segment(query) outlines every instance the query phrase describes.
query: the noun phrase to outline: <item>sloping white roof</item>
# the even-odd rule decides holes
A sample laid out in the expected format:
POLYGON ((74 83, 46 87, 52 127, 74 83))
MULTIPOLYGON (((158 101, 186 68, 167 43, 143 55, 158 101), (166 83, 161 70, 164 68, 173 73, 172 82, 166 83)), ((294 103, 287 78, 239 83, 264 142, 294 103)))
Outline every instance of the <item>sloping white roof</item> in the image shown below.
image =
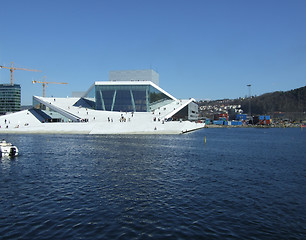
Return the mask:
POLYGON ((197 101, 193 98, 189 99, 188 101, 184 100, 181 100, 179 105, 178 103, 178 107, 177 107, 171 112, 165 116, 166 119, 170 118, 182 109, 192 102, 193 102, 197 101))

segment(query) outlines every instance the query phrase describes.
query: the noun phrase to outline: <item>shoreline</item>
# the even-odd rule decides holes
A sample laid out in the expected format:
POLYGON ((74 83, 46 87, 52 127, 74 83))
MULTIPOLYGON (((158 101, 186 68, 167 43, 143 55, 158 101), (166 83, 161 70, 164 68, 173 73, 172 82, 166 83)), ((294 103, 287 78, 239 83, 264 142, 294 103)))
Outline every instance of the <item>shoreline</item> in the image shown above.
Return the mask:
POLYGON ((302 125, 304 124, 281 124, 263 125, 243 125, 239 126, 235 125, 212 125, 214 124, 207 125, 206 123, 205 128, 303 128, 302 125))

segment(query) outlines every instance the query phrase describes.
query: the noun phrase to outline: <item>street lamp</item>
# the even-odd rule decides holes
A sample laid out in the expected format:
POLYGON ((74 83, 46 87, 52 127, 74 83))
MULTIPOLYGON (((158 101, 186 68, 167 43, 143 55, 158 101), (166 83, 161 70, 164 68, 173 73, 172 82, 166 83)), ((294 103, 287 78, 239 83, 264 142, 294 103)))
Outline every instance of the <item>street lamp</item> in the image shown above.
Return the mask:
POLYGON ((249 115, 251 118, 251 84, 248 84, 247 86, 249 89, 249 115))

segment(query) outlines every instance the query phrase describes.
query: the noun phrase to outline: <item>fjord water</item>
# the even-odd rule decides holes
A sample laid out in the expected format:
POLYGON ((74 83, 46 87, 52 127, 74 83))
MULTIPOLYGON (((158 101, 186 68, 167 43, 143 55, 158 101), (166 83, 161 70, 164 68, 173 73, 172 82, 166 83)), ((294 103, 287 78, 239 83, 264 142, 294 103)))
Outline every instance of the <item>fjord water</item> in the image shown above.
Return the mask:
POLYGON ((306 130, 296 129, 204 129, 189 134, 181 135, 7 135, 0 136, 19 147, 20 156, 12 159, 4 158, 0 160, 0 239, 306 239, 306 130))

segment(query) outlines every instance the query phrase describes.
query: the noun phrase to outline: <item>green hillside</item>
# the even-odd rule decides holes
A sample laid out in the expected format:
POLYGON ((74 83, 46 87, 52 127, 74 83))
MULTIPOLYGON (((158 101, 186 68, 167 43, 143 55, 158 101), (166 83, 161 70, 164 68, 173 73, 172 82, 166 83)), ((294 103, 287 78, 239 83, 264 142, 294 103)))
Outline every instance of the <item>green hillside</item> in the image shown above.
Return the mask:
MULTIPOLYGON (((250 110, 249 107, 251 108, 251 115, 271 115, 272 118, 279 119, 302 120, 306 120, 306 86, 288 91, 279 91, 268 93, 258 96, 253 96, 250 98, 228 99, 217 100, 213 101, 200 101, 198 106, 210 106, 210 109, 216 109, 212 112, 213 111, 208 112, 204 110, 200 110, 201 116, 204 117, 211 117, 215 113, 222 113, 221 107, 227 106, 240 105, 243 112, 248 114, 250 110)), ((234 115, 236 113, 230 113, 234 115)))
POLYGON ((246 99, 240 100, 241 104, 241 108, 246 112, 248 112, 249 106, 249 102, 251 99, 251 110, 252 114, 272 114, 277 112, 292 113, 300 113, 306 111, 306 86, 301 88, 300 88, 289 91, 284 92, 280 91, 269 93, 264 94, 257 97, 253 97, 250 99, 246 99))

